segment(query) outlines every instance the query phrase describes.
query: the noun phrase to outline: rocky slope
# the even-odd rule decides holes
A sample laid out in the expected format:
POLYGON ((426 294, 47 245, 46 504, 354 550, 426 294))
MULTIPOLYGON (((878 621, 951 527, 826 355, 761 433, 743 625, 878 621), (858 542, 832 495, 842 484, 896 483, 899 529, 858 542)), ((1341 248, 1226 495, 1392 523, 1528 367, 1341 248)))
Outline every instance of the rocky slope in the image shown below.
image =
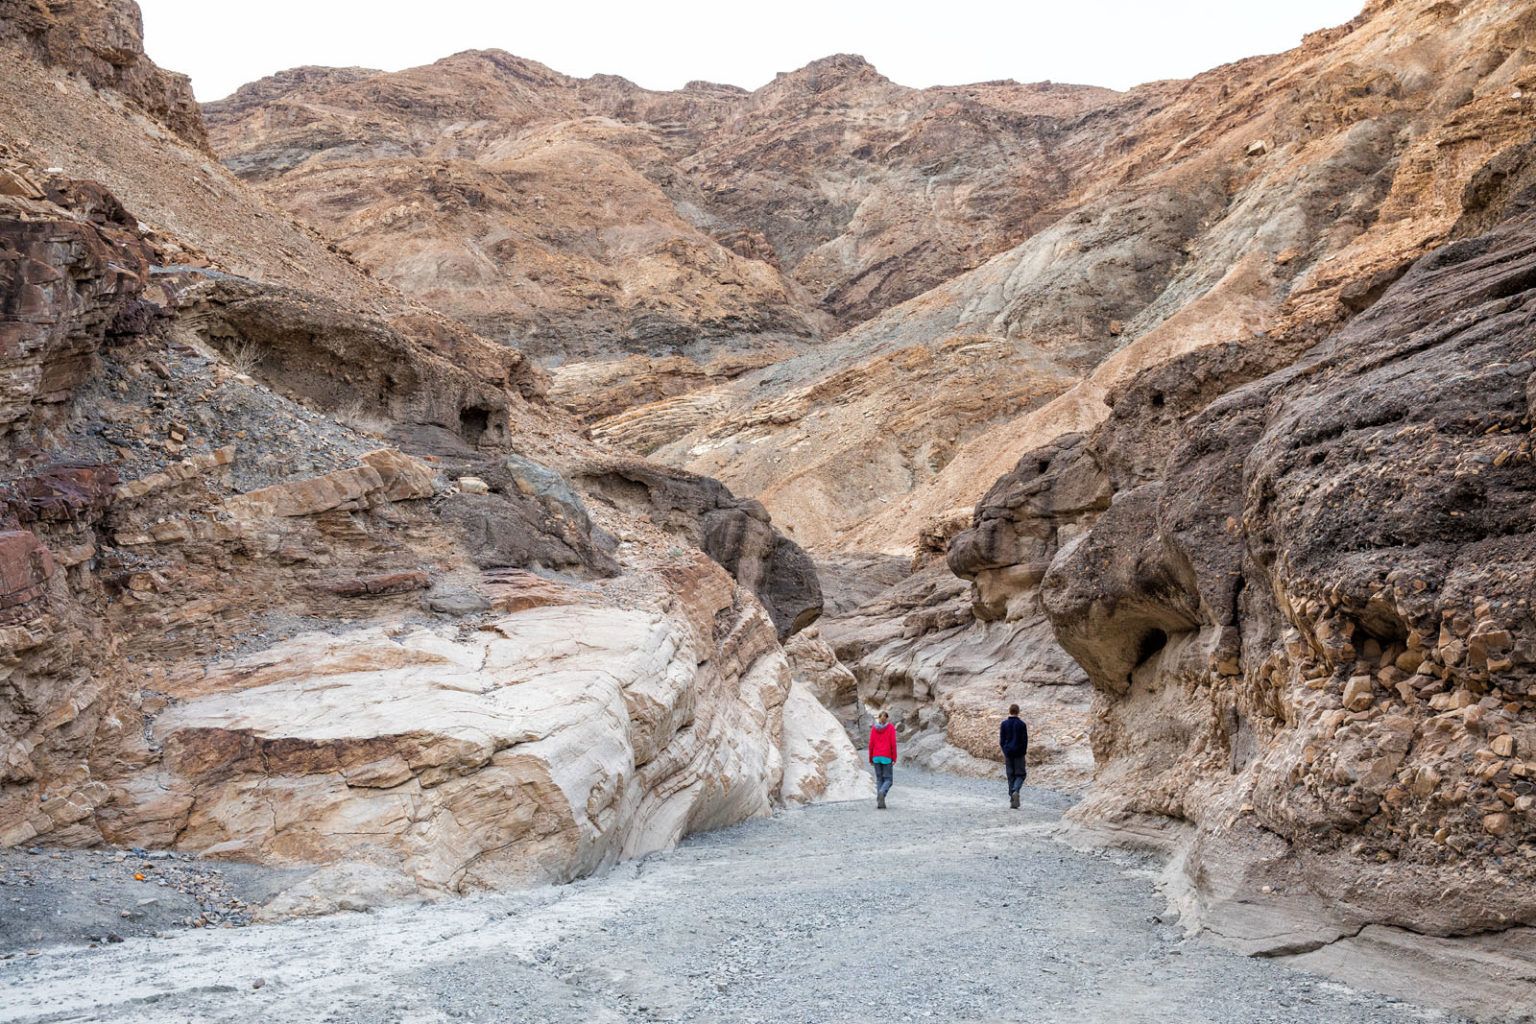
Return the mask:
MULTIPOLYGON (((990 261, 856 327, 810 354, 653 407, 655 420, 678 437, 655 454, 757 495, 802 544, 846 550, 907 550, 920 530, 972 502, 1026 451, 1064 432, 1088 429, 1103 418, 1105 392, 1140 370, 1202 345, 1235 341, 1262 346, 1287 360, 1360 307, 1413 258, 1444 240, 1462 211, 1462 191, 1476 171, 1524 136, 1529 103, 1524 4, 1373 4, 1356 23, 1313 35, 1298 51, 1222 67, 1189 81, 1141 87, 1125 99, 1139 114, 1116 141, 1078 169, 1075 187, 1041 215, 1046 226, 990 261)), ((610 429, 616 440, 646 435, 646 408, 627 411, 610 429)))
MULTIPOLYGON (((917 91, 890 83, 859 57, 834 56, 787 74, 755 92, 700 82, 674 93, 650 92, 611 75, 579 81, 499 51, 465 53, 403 73, 301 68, 258 82, 206 108, 216 147, 228 166, 352 251, 380 276, 423 300, 543 358, 629 353, 661 359, 648 370, 689 391, 700 373, 664 360, 681 352, 707 364, 724 349, 783 355, 945 281, 1031 233, 1041 211, 1071 187, 1074 168, 1095 155, 1138 106, 1105 89, 1005 83, 917 91)), ((596 417, 615 396, 587 381, 560 390, 567 402, 596 417)))
POLYGON ((543 395, 544 380, 521 355, 403 298, 287 218, 212 161, 176 106, 155 102, 185 87, 136 53, 137 10, 131 3, 40 5, 0 3, 0 463, 0 843, 149 845, 279 864, 329 864, 281 902, 289 911, 533 879, 564 879, 787 802, 864 792, 846 735, 791 674, 780 642, 820 612, 820 586, 805 553, 774 531, 763 508, 702 477, 648 467, 583 440, 543 395), (109 76, 59 40, 73 39, 93 54, 98 32, 123 44, 109 76))

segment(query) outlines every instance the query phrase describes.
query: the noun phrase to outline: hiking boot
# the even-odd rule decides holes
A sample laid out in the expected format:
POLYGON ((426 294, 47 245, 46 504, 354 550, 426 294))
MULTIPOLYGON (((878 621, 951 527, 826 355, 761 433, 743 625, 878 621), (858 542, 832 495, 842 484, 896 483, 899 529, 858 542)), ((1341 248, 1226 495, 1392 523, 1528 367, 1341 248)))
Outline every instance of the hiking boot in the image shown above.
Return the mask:
POLYGON ((1019 792, 1015 791, 1010 794, 1010 806, 1014 809, 1018 809, 1020 806, 1020 797, 1019 792))
POLYGON ((886 809, 885 795, 882 794, 877 796, 877 809, 886 809))

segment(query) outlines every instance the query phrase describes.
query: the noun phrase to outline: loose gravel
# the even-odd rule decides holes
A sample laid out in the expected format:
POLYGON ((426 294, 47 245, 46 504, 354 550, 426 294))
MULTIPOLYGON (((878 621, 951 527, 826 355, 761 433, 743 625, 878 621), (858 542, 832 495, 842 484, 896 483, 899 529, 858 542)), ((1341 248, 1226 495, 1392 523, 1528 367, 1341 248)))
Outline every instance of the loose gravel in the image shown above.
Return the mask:
POLYGON ((1054 839, 1066 800, 1048 791, 1027 790, 1024 809, 1009 811, 1001 783, 901 770, 887 812, 865 803, 814 806, 693 838, 681 847, 571 885, 243 929, 185 932, 88 949, 55 948, 0 963, 0 1022, 264 1022, 268 1024, 432 1024, 462 1021, 531 1024, 590 1022, 851 1022, 906 1021, 1152 1024, 1380 1024, 1460 1018, 1362 992, 1267 961, 1244 958, 1182 933, 1154 889, 1155 861, 1122 852, 1082 853, 1054 839))

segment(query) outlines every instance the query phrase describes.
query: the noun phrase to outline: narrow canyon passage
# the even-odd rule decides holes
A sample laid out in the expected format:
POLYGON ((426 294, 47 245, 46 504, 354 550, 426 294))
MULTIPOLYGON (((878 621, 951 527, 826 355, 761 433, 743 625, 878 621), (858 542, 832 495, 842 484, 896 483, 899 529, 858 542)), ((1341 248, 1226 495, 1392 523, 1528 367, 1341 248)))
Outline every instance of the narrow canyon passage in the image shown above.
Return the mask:
POLYGON ((1191 1022, 1351 1022, 1455 1021, 1443 1013, 1377 997, 1270 962, 1233 955, 1170 924, 1152 882, 1157 863, 1131 854, 1080 852, 1054 839, 1066 800, 1046 790, 1027 790, 1024 810, 1008 811, 1002 784, 901 770, 886 813, 868 803, 819 805, 692 838, 680 848, 568 886, 218 933, 186 932, 86 951, 60 948, 0 964, 0 1022, 200 1022, 261 1020, 270 1024, 436 1024, 440 1022, 865 1022, 870 1021, 1191 1022))

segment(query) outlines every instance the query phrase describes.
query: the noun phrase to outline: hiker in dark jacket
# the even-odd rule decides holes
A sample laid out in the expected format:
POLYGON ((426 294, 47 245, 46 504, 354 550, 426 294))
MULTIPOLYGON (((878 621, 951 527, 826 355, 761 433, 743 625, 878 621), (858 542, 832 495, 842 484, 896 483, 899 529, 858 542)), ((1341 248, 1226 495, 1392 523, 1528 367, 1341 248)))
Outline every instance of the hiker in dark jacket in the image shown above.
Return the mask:
POLYGON ((1020 792, 1027 776, 1026 761, 1028 745, 1028 729, 1026 723, 1019 718, 1020 708, 1015 704, 1009 708, 1009 717, 1002 722, 1000 730, 1000 747, 1004 757, 1011 807, 1017 809, 1020 805, 1020 792))

